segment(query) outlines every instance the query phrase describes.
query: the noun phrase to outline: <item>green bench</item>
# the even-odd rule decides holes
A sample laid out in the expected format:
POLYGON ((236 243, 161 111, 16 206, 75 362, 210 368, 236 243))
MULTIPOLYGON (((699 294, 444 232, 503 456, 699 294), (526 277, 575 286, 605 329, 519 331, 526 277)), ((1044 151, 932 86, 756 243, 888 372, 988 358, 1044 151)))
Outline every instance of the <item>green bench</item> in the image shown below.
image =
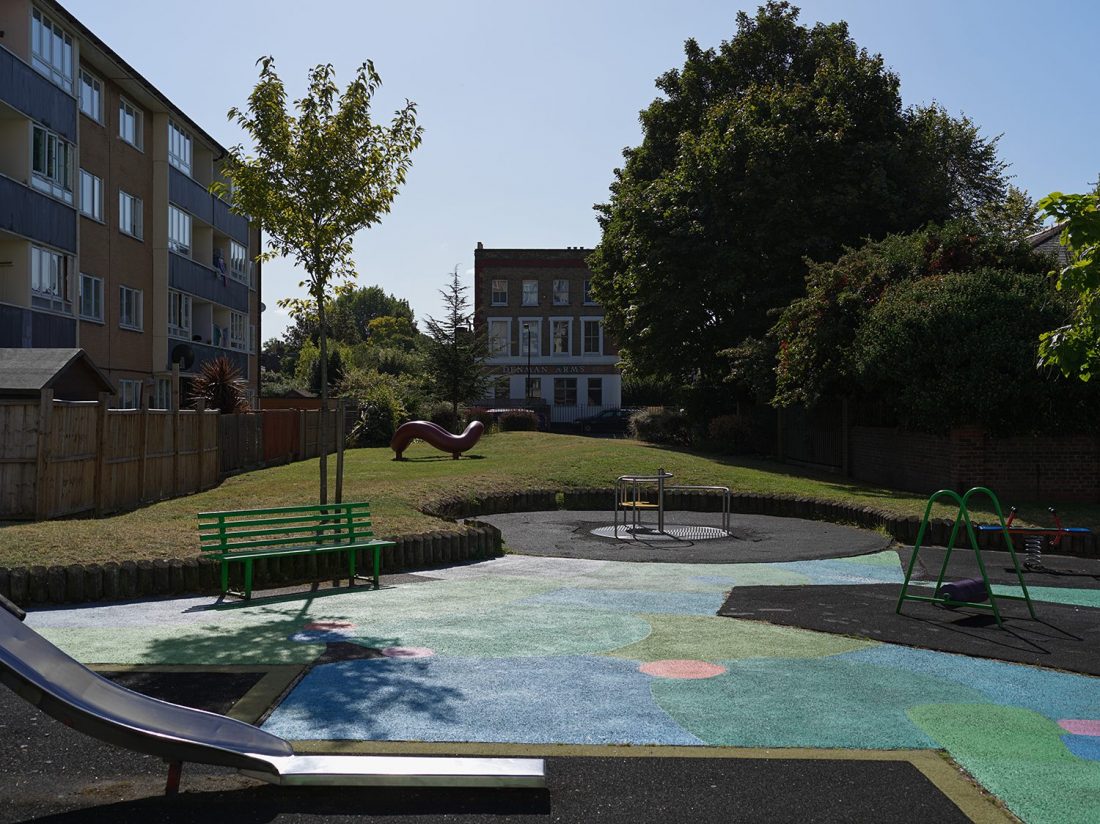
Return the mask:
POLYGON ((350 587, 359 579, 368 579, 356 574, 356 555, 359 550, 373 551, 373 585, 379 589, 380 555, 382 548, 395 546, 394 542, 374 539, 371 524, 369 503, 363 502, 201 513, 197 515, 201 551, 221 561, 220 576, 222 595, 231 594, 248 599, 252 596, 253 562, 258 559, 340 552, 346 552, 350 587), (243 563, 244 588, 241 592, 229 591, 229 567, 230 563, 243 563))

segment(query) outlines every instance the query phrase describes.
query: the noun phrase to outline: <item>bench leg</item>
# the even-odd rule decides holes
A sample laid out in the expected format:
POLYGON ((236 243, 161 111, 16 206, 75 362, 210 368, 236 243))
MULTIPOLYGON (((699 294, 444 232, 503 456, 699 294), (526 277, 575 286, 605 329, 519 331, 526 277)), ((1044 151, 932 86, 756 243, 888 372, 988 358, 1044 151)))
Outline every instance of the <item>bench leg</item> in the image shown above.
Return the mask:
POLYGON ((229 562, 222 558, 220 571, 221 585, 221 590, 223 597, 228 593, 229 585, 229 562))
POLYGON ((349 570, 349 586, 354 586, 356 578, 356 556, 357 550, 351 549, 347 551, 349 570))
POLYGON ((245 600, 250 600, 253 582, 253 560, 250 558, 244 560, 245 567, 244 572, 244 596, 245 600))
POLYGON ((380 573, 380 559, 381 547, 375 546, 373 549, 373 579, 374 587, 377 591, 380 587, 379 575, 380 573))

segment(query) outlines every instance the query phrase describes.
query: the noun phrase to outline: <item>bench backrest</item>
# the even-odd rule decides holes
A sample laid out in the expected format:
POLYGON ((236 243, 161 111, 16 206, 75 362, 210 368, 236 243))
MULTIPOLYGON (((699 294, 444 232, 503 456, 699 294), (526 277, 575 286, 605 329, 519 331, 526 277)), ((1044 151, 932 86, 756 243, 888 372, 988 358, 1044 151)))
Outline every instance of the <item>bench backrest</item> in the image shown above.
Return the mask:
POLYGON ((305 506, 198 513, 200 549, 205 552, 236 552, 283 546, 316 544, 321 545, 353 543, 373 538, 368 502, 305 506))

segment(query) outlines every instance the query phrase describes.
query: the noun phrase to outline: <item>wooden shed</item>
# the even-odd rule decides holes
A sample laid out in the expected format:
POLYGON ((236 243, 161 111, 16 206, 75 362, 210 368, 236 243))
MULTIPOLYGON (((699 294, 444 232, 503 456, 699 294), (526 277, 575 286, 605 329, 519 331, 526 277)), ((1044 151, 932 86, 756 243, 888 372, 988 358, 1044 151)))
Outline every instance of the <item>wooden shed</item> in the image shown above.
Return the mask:
POLYGON ((54 399, 72 401, 96 401, 102 392, 114 394, 115 390, 106 376, 98 369, 84 350, 79 348, 0 348, 0 398, 19 399, 33 399, 41 397, 43 390, 52 390, 54 399))

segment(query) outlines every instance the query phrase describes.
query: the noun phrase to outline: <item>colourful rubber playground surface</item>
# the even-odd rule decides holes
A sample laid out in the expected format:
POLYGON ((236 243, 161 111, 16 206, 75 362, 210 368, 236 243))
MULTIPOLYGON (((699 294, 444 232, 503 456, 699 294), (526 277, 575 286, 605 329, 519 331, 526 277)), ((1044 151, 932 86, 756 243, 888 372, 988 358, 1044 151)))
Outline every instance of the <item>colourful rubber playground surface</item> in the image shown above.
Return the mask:
MULTIPOLYGON (((716 564, 638 563, 518 555, 390 579, 381 591, 327 589, 258 598, 247 604, 212 605, 210 597, 33 611, 27 623, 80 660, 97 665, 249 668, 288 675, 252 703, 273 705, 261 725, 307 750, 447 746, 451 751, 546 752, 546 746, 790 749, 793 758, 817 750, 854 753, 944 751, 1011 812, 1028 822, 1097 821, 1100 812, 1100 678, 1070 672, 904 646, 842 634, 768 623, 766 608, 751 621, 716 614, 743 587, 799 587, 808 603, 826 587, 879 587, 902 582, 898 552, 889 550, 853 557, 773 563, 716 564)), ((1046 586, 1032 594, 1041 613, 1044 603, 1097 607, 1096 589, 1046 586)), ((974 817, 996 815, 989 803, 966 808, 974 817)))

